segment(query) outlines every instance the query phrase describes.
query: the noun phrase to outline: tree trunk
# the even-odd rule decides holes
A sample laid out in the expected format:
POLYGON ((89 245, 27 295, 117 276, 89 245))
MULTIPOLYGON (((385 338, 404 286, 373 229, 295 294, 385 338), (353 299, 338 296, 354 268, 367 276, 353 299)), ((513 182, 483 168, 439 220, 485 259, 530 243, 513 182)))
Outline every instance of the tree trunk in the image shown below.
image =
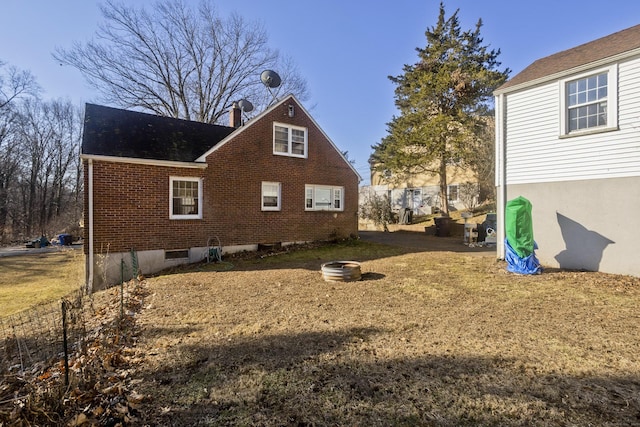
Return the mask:
MULTIPOLYGON (((5 231, 7 220, 8 210, 7 206, 8 198, 7 189, 4 180, 5 179, 0 179, 0 239, 0 243, 4 243, 5 235, 5 231)), ((0 176, 0 178, 5 178, 1 176, 0 176)))
POLYGON ((446 156, 442 155, 440 159, 439 172, 440 196, 440 203, 441 213, 446 216, 450 215, 449 214, 448 205, 448 192, 447 169, 447 165, 446 156))

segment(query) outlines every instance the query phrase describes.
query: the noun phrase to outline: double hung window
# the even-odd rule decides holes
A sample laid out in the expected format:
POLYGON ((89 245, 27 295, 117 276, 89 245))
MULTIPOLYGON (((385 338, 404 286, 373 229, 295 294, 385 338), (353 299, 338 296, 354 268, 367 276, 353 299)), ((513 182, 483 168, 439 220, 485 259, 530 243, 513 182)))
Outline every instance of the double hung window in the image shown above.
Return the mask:
POLYGON ((202 219, 202 181, 200 178, 186 177, 170 177, 170 183, 169 211, 170 219, 202 219))
POLYGON ((276 182, 262 182, 262 211, 279 211, 281 208, 281 184, 276 182))
POLYGON ((593 130, 610 130, 617 127, 617 67, 613 66, 607 69, 563 81, 562 87, 562 123, 561 134, 567 135, 573 133, 580 133, 593 130))
POLYGON ((307 158, 307 129, 300 127, 278 123, 274 123, 273 140, 273 150, 274 154, 295 157, 307 158))
POLYGON ((568 132, 603 126, 607 125, 607 73, 603 73, 567 83, 568 132))

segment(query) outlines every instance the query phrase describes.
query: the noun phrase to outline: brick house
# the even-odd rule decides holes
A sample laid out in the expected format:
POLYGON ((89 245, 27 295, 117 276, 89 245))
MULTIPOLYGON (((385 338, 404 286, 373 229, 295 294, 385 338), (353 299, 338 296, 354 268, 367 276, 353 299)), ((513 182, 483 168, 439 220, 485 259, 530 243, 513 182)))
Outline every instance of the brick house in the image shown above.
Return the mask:
POLYGON ((221 247, 224 253, 257 249, 260 244, 287 244, 353 236, 357 234, 358 185, 360 176, 294 96, 290 95, 243 125, 239 108, 232 108, 229 126, 212 125, 87 104, 81 156, 84 164, 85 204, 85 253, 87 257, 87 283, 93 289, 131 277, 135 262, 143 274, 150 274, 178 264, 201 261, 209 254, 212 246, 221 247))

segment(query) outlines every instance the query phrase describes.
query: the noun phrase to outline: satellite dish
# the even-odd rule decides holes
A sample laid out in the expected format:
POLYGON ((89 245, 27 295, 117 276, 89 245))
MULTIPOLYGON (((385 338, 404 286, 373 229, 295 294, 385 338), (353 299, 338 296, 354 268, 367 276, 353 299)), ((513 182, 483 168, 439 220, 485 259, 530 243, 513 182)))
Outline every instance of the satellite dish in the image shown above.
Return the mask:
POLYGON ((238 101, 237 105, 243 112, 247 112, 247 113, 252 111, 254 107, 251 102, 245 99, 240 99, 242 100, 238 101))
POLYGON ((269 88, 275 88, 281 85, 281 79, 279 75, 274 71, 270 70, 266 70, 261 73, 261 80, 263 84, 269 88))

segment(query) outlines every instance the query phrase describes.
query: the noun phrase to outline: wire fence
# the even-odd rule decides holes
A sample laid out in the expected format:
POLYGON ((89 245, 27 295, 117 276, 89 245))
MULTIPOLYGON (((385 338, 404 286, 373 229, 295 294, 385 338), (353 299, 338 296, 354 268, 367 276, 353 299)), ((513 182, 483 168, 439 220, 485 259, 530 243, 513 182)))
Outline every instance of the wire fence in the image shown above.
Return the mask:
POLYGON ((44 362, 54 359, 59 359, 65 355, 65 349, 82 342, 85 337, 85 322, 83 321, 86 295, 83 289, 78 289, 57 301, 40 305, 12 315, 0 318, 0 372, 25 372, 44 362))
POLYGON ((144 281, 133 280, 104 291, 87 295, 83 289, 79 289, 52 303, 37 306, 13 315, 0 317, 0 426, 7 425, 85 425, 88 404, 94 405, 96 412, 89 411, 95 419, 92 425, 115 425, 119 419, 121 425, 130 425, 135 404, 140 403, 140 397, 130 397, 131 391, 123 380, 118 382, 117 387, 95 388, 114 381, 113 370, 126 365, 128 358, 126 348, 134 343, 137 330, 135 324, 136 315, 142 309, 146 292, 144 281))
MULTIPOLYGON (((64 360, 65 383, 68 384, 68 355, 76 350, 81 350, 88 337, 88 326, 96 314, 93 295, 87 295, 84 285, 55 301, 39 305, 15 314, 0 318, 0 375, 9 374, 20 374, 43 367, 53 361, 64 360)), ((121 322, 124 318, 125 298, 129 293, 128 286, 126 292, 124 278, 129 267, 123 258, 121 263, 122 279, 119 285, 119 315, 117 320, 121 322)), ((136 285, 138 268, 137 253, 131 248, 131 269, 136 285)))

